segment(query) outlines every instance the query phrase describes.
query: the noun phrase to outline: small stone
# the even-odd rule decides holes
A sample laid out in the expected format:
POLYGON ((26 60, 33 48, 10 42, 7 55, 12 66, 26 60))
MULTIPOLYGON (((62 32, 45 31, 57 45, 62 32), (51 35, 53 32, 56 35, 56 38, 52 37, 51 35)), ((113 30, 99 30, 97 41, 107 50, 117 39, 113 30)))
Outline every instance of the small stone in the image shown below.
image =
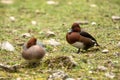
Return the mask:
POLYGON ((22 37, 26 38, 27 37, 31 37, 31 34, 29 33, 25 33, 21 35, 22 37))
POLYGON ((59 70, 55 71, 53 71, 55 72, 50 75, 49 76, 47 80, 63 80, 67 78, 68 77, 68 73, 67 75, 64 71, 59 70))
POLYGON ((108 53, 110 51, 107 49, 105 49, 101 52, 104 53, 108 53))
POLYGON ((62 44, 54 39, 50 39, 48 42, 48 44, 52 45, 53 46, 58 46, 62 44))
POLYGON ((111 72, 107 72, 106 74, 105 72, 105 76, 111 79, 113 79, 115 76, 115 74, 111 72))
POLYGON ((96 22, 92 22, 91 25, 96 25, 96 22))
POLYGON ((112 19, 115 20, 120 20, 120 16, 112 16, 112 19))
POLYGON ((31 21, 32 25, 36 25, 38 23, 35 21, 31 21))
POLYGON ((52 0, 50 0, 46 2, 48 3, 46 4, 53 5, 57 5, 59 3, 52 0))
POLYGON ((97 5, 93 4, 91 4, 90 7, 97 7, 97 5))
POLYGON ((98 70, 102 71, 106 71, 108 69, 106 67, 102 66, 98 66, 98 70))
POLYGON ((1 0, 0 2, 4 4, 13 4, 13 0, 1 0))
POLYGON ((15 20, 15 17, 11 16, 12 17, 9 17, 12 22, 16 21, 15 20))
POLYGON ((16 80, 22 80, 19 76, 16 80))
POLYGON ((64 80, 75 80, 77 79, 71 78, 67 78, 64 80))
POLYGON ((3 41, 5 42, 1 43, 0 47, 2 48, 0 49, 4 49, 8 51, 14 51, 15 49, 12 44, 11 44, 7 41, 3 41))
POLYGON ((51 37, 55 36, 55 33, 51 31, 47 31, 46 34, 47 37, 51 37))
POLYGON ((75 80, 84 80, 82 78, 78 78, 75 80))
POLYGON ((90 74, 94 72, 93 71, 89 71, 90 74))
POLYGON ((82 25, 84 25, 90 23, 87 21, 76 21, 74 22, 82 25))

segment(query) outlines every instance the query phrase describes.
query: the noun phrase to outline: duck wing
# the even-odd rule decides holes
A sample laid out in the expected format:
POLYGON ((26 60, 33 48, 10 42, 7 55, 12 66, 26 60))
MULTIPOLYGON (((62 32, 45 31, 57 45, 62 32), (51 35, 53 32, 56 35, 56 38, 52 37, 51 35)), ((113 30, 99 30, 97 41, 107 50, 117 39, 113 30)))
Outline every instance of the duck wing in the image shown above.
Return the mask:
POLYGON ((100 46, 99 45, 94 37, 88 33, 84 31, 81 31, 80 34, 81 35, 85 37, 89 38, 95 41, 96 45, 96 46, 100 46))

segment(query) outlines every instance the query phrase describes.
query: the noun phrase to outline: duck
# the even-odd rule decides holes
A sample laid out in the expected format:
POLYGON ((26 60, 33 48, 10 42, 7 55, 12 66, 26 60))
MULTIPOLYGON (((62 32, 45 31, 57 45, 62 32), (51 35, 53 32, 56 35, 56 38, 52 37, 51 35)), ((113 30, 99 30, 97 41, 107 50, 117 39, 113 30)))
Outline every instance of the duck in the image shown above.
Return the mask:
POLYGON ((22 56, 27 62, 28 60, 28 63, 32 64, 36 63, 35 64, 40 62, 45 55, 46 52, 43 46, 44 46, 42 43, 38 42, 37 38, 33 37, 31 38, 23 45, 22 56))
POLYGON ((77 54, 78 53, 80 53, 80 49, 82 49, 86 51, 90 48, 94 46, 99 46, 99 44, 98 44, 96 39, 90 34, 88 32, 82 31, 80 25, 79 27, 79 23, 73 23, 71 29, 70 30, 66 35, 66 41, 71 45, 77 48, 78 48, 77 54))

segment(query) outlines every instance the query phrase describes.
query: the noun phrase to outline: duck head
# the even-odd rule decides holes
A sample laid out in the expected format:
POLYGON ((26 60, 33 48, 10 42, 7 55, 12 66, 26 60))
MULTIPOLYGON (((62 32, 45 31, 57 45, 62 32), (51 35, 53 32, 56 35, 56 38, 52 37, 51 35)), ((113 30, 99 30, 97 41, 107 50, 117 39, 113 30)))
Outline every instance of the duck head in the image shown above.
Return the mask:
POLYGON ((27 43, 26 47, 29 48, 34 45, 36 45, 37 39, 33 37, 27 42, 27 43))
POLYGON ((81 32, 81 29, 78 23, 73 23, 72 28, 71 26, 71 31, 74 32, 81 32))

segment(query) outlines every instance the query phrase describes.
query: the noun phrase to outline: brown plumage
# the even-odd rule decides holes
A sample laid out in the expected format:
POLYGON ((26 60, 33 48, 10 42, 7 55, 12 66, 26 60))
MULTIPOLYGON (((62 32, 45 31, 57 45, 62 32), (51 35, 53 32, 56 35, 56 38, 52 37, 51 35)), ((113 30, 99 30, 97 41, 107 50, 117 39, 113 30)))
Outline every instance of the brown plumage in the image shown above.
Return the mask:
POLYGON ((37 39, 33 37, 27 42, 26 47, 28 48, 34 45, 36 45, 37 39))
POLYGON ((34 38, 32 38, 25 44, 24 45, 22 53, 22 57, 26 60, 30 62, 38 63, 44 56, 45 55, 45 51, 41 45, 37 44, 37 39, 33 37, 34 38))
POLYGON ((89 49, 89 48, 94 46, 94 44, 98 45, 98 44, 94 37, 92 37, 89 33, 82 31, 81 30, 81 29, 78 23, 74 23, 71 28, 71 31, 66 34, 66 39, 69 44, 73 45, 73 46, 78 48, 78 52, 77 53, 81 52, 80 51, 80 49, 84 49, 85 50, 89 49))

